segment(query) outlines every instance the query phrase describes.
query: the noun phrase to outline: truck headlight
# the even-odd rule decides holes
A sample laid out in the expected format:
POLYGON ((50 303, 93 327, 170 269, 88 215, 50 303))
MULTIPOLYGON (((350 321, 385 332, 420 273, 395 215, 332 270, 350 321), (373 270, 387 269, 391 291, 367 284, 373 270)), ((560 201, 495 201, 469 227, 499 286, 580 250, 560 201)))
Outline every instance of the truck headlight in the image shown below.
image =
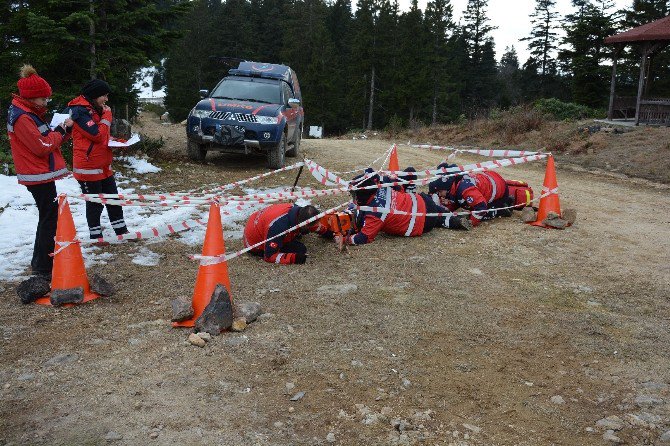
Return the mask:
POLYGON ((210 113, 210 110, 205 110, 193 109, 190 114, 191 116, 201 118, 207 117, 210 113))
POLYGON ((257 123, 262 124, 275 124, 279 121, 277 117, 267 116, 260 116, 256 116, 257 123))

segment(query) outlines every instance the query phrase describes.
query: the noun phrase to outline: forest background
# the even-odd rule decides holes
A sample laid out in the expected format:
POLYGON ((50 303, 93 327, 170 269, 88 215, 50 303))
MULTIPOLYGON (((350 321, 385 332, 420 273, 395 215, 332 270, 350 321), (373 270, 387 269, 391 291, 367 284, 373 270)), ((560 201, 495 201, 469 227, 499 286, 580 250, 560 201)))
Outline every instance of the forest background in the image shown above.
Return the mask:
MULTIPOLYGON (((632 0, 629 7, 617 11, 609 0, 572 0, 572 11, 563 17, 556 12, 555 0, 537 0, 530 34, 518 44, 528 47, 531 56, 521 65, 515 47, 506 48, 501 59, 496 61, 493 27, 487 14, 488 0, 469 0, 461 20, 456 24, 451 0, 429 0, 424 11, 413 1, 408 11, 400 11, 397 0, 359 0, 353 8, 351 0, 200 0, 118 1, 96 0, 8 0, 0 11, 0 111, 2 122, 16 85, 18 69, 22 63, 32 63, 54 88, 53 110, 65 105, 89 78, 100 77, 112 85, 111 105, 132 117, 137 108, 138 92, 134 87, 141 67, 156 66, 153 89, 166 88, 165 106, 174 120, 182 120, 199 99, 199 89, 211 89, 231 68, 219 60, 223 56, 290 65, 299 75, 308 125, 320 125, 332 136, 360 129, 412 128, 488 117, 502 110, 525 104, 578 104, 579 114, 605 117, 614 48, 603 44, 607 36, 668 16, 668 0, 632 0)), ((628 47, 618 62, 617 94, 636 95, 640 57, 635 47, 628 47)), ((668 96, 670 92, 670 49, 665 50, 653 58, 647 95, 668 96)))

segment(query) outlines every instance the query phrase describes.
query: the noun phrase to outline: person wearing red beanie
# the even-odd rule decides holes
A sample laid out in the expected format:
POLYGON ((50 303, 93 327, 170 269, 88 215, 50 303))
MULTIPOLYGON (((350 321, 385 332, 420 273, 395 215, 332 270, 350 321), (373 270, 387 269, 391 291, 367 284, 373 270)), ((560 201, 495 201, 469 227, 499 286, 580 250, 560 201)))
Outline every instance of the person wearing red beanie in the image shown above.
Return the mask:
MULTIPOLYGON (((73 174, 79 183, 84 194, 119 194, 111 166, 113 159, 112 150, 109 145, 112 116, 110 107, 106 105, 111 88, 105 81, 98 79, 92 79, 81 88, 81 95, 68 102, 68 108, 75 124, 73 128, 73 174)), ((104 205, 86 201, 86 216, 91 240, 102 238, 101 213, 106 206, 111 226, 117 235, 127 234, 128 230, 124 219, 123 208, 117 205, 104 205)))
POLYGON ((48 99, 52 93, 52 89, 46 80, 39 76, 33 66, 25 65, 20 70, 20 78, 17 83, 19 94, 14 94, 8 113, 7 129, 18 182, 26 186, 33 196, 39 212, 39 218, 31 263, 32 273, 37 276, 50 277, 54 260, 48 255, 54 251, 54 239, 56 231, 57 217, 56 189, 55 181, 69 174, 60 147, 68 137, 73 124, 72 119, 66 119, 64 123, 52 130, 45 121, 48 99))

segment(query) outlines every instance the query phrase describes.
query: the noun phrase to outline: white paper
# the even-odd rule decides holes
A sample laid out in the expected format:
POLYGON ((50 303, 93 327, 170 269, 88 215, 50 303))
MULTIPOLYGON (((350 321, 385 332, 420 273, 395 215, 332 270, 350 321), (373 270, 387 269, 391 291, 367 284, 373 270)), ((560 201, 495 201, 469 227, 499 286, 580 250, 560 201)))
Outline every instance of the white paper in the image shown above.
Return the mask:
POLYGON ((108 144, 109 147, 127 147, 132 145, 140 141, 140 136, 136 133, 131 136, 131 137, 128 141, 124 143, 117 141, 110 140, 108 144))
POLYGON ((66 119, 70 118, 70 115, 68 114, 54 113, 53 117, 49 126, 53 129, 64 122, 66 119))

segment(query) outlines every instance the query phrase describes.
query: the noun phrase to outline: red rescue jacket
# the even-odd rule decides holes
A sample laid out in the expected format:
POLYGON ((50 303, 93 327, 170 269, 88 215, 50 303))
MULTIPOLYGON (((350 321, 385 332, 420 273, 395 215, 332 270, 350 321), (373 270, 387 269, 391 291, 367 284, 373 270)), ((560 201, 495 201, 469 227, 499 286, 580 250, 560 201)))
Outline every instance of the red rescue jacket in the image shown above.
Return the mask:
POLYGON ((447 201, 441 203, 451 211, 461 207, 475 212, 470 215, 470 219, 473 225, 477 226, 481 220, 488 218, 487 211, 490 203, 507 197, 508 191, 506 182, 501 175, 496 172, 490 171, 481 173, 467 174, 458 177, 448 192, 447 201))
POLYGON ((107 178, 113 174, 111 167, 113 158, 112 151, 108 146, 110 135, 110 128, 112 120, 112 111, 104 111, 101 116, 84 96, 79 96, 68 103, 69 110, 75 124, 72 131, 74 148, 73 153, 73 173, 75 178, 80 181, 98 181, 107 178))
POLYGON ((59 146, 68 138, 55 131, 51 131, 48 125, 44 120, 46 110, 38 110, 31 102, 15 95, 8 111, 7 130, 18 181, 22 185, 32 185, 52 182, 65 176, 69 173, 59 146))

